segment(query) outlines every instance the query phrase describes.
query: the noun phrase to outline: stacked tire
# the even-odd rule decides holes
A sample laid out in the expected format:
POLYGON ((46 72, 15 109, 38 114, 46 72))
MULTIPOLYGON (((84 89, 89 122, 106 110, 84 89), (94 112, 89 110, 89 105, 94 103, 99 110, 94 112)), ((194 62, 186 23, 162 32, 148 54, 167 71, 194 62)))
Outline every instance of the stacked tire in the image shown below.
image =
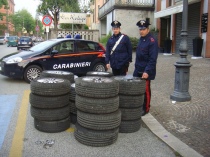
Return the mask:
POLYGON ((112 77, 113 75, 114 74, 110 72, 106 72, 94 71, 89 71, 91 72, 87 72, 86 76, 91 76, 104 77, 112 77))
POLYGON ((31 115, 34 119, 34 125, 36 129, 43 132, 54 133, 64 131, 70 127, 70 119, 69 112, 70 114, 69 100, 69 96, 70 88, 69 90, 70 83, 68 80, 57 78, 39 78, 36 80, 32 80, 30 86, 31 84, 30 102, 31 106, 30 111, 31 109, 31 115))
POLYGON ((119 82, 119 105, 121 112, 122 116, 121 119, 121 123, 119 128, 119 132, 122 133, 130 133, 135 132, 139 130, 141 126, 141 118, 142 108, 144 100, 144 96, 146 83, 145 80, 135 77, 117 76, 113 78, 119 82))
POLYGON ((76 92, 76 96, 77 118, 76 129, 74 133, 75 139, 81 143, 90 146, 95 146, 97 147, 102 146, 106 146, 114 143, 117 139, 119 130, 119 126, 121 121, 121 113, 119 109, 119 98, 118 94, 119 90, 119 83, 115 80, 110 78, 100 77, 95 77, 88 76, 84 77, 76 79, 76 86, 75 90, 76 92))

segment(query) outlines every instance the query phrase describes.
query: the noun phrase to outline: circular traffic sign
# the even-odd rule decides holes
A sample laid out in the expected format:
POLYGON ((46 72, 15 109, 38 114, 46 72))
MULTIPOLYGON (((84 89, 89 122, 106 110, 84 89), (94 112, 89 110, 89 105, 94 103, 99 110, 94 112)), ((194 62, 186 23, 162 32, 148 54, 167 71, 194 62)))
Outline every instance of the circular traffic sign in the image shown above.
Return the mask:
POLYGON ((37 25, 35 29, 37 31, 39 31, 39 26, 37 25))
POLYGON ((47 15, 45 15, 44 17, 43 15, 42 21, 43 25, 48 26, 50 26, 52 22, 52 20, 51 16, 47 15))

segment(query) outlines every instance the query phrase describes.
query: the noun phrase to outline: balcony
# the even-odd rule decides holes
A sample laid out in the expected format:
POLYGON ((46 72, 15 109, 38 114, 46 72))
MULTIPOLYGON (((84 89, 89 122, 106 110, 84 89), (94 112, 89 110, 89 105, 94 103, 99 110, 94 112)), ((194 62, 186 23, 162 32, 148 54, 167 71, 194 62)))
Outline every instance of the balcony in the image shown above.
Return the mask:
POLYGON ((99 18, 102 18, 103 17, 114 9, 126 8, 127 9, 149 9, 154 10, 155 0, 108 0, 103 6, 99 8, 99 18))

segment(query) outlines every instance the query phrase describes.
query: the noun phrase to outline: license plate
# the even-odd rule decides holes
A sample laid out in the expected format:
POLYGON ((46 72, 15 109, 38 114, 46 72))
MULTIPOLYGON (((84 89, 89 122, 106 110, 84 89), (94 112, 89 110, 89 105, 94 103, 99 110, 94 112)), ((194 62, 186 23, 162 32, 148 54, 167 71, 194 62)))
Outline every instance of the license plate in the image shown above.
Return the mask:
POLYGON ((27 42, 22 42, 22 44, 27 44, 27 42))

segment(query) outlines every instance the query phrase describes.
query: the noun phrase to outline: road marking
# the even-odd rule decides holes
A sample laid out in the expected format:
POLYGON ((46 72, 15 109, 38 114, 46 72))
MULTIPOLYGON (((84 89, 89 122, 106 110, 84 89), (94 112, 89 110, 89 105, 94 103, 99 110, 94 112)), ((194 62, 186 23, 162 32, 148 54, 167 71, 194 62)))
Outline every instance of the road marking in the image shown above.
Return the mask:
POLYGON ((27 113, 28 108, 29 98, 30 91, 28 90, 24 91, 24 92, 21 104, 19 111, 19 113, 14 135, 11 148, 10 151, 9 157, 22 157, 22 152, 24 139, 25 127, 26 127, 27 113))
POLYGON ((0 137, 0 150, 2 146, 2 145, 4 141, 5 136, 7 132, 8 127, 13 113, 14 108, 15 108, 18 96, 16 95, 0 95, 0 103, 1 101, 0 108, 0 128, 1 132, 0 137))

